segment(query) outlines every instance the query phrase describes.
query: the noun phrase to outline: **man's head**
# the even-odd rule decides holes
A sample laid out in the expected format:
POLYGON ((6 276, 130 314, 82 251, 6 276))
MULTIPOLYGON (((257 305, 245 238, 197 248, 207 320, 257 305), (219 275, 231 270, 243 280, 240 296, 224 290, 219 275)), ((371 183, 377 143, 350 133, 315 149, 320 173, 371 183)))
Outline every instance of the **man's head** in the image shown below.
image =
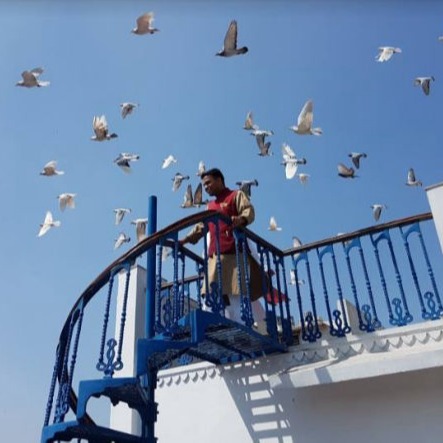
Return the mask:
POLYGON ((205 171, 201 176, 202 183, 205 190, 210 196, 216 196, 225 189, 225 184, 224 177, 221 171, 217 168, 212 168, 212 169, 205 171))

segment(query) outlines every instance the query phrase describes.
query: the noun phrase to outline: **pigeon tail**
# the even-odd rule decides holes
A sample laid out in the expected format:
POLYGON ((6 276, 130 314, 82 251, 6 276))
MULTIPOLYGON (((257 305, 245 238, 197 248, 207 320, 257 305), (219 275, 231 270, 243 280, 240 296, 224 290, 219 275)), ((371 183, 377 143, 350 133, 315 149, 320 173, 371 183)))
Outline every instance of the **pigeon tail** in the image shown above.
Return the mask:
POLYGON ((312 128, 311 130, 311 134, 318 136, 322 135, 323 132, 321 128, 317 127, 318 128, 312 128))

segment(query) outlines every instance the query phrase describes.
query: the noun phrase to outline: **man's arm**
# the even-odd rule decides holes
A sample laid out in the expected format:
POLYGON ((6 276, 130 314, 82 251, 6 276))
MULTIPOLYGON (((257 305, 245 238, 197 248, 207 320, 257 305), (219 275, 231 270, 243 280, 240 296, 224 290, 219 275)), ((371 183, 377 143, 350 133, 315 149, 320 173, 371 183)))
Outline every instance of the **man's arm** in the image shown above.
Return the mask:
POLYGON ((179 240, 179 244, 183 245, 187 243, 196 244, 203 236, 204 226, 203 222, 196 224, 193 228, 183 239, 179 240))
POLYGON ((238 214, 238 216, 231 217, 232 222, 234 227, 244 227, 250 224, 254 221, 255 217, 255 211, 253 206, 246 194, 242 191, 238 190, 235 197, 235 202, 238 214))

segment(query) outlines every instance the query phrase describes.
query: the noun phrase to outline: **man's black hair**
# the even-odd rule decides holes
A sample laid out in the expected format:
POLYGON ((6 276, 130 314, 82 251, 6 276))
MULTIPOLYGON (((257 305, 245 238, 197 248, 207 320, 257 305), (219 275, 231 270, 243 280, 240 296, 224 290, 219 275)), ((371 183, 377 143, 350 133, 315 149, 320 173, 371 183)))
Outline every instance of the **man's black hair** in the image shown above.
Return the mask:
POLYGON ((202 179, 206 176, 211 176, 215 178, 221 178, 223 185, 225 185, 225 181, 223 173, 217 168, 214 168, 210 169, 201 174, 201 179, 202 179))

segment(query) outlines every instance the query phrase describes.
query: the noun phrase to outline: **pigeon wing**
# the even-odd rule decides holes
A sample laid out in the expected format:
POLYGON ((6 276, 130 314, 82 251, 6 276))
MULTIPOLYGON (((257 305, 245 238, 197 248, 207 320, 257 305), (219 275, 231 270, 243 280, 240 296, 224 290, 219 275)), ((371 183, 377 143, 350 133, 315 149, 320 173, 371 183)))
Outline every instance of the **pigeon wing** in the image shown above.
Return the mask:
POLYGON ((187 208, 192 207, 194 203, 192 191, 192 185, 190 184, 188 184, 184 197, 183 204, 181 205, 183 208, 187 208))
POLYGON ((232 20, 227 31, 224 41, 224 49, 227 50, 235 50, 237 47, 237 22, 234 20, 232 20))
POLYGON ((311 128, 313 120, 313 104, 312 100, 308 100, 303 107, 298 117, 298 119, 297 123, 300 130, 308 130, 311 128))
POLYGON ((203 191, 202 183, 199 183, 195 191, 194 195, 193 204, 198 207, 203 204, 203 194, 202 189, 203 191))
POLYGON ((285 166, 285 170, 286 178, 288 179, 292 179, 296 174, 298 166, 295 162, 287 162, 285 166))

